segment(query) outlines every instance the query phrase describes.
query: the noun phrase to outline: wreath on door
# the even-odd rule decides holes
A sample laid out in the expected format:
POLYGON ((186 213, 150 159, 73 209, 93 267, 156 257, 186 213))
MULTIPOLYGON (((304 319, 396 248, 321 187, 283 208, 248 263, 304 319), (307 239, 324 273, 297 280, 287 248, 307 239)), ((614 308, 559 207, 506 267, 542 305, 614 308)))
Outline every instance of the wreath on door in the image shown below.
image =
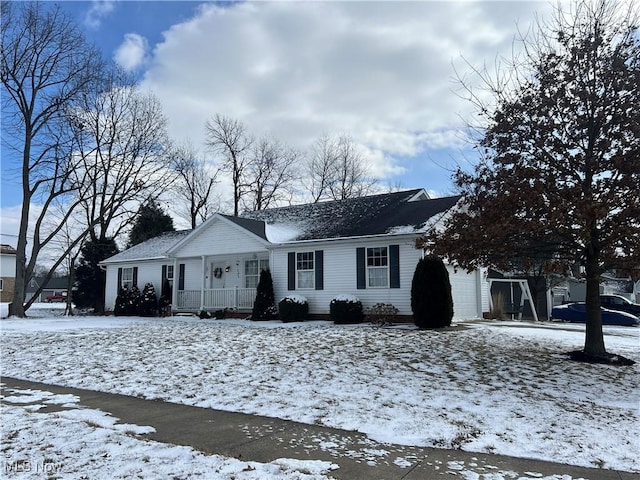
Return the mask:
POLYGON ((223 269, 219 267, 215 268, 213 273, 215 278, 220 279, 222 275, 223 269))

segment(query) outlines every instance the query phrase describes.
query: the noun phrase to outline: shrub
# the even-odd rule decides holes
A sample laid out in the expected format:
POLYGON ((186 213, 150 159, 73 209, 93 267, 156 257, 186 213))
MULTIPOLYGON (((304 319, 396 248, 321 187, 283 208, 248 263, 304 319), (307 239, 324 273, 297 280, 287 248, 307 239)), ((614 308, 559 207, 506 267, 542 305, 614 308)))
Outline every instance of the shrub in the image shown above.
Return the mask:
POLYGON ((330 307, 330 317, 332 321, 337 324, 345 324, 362 323, 364 319, 364 316, 362 304, 358 298, 348 295, 341 295, 331 300, 330 307))
POLYGON ((428 256, 419 261, 413 276, 411 291, 411 306, 415 323, 420 328, 439 328, 450 326, 453 316, 453 304, 449 274, 442 260, 434 256, 428 256))
POLYGON ((198 313, 198 317, 201 319, 208 319, 212 318, 211 314, 207 311, 206 310, 202 310, 198 313))
POLYGON ((127 286, 123 286, 120 290, 116 298, 114 313, 114 315, 119 316, 123 315, 128 316, 138 315, 138 308, 142 297, 138 288, 134 285, 130 290, 127 286))
POLYGON ((162 292, 165 292, 160 296, 159 303, 160 316, 167 316, 171 314, 172 292, 172 288, 169 280, 165 278, 163 284, 162 292))
POLYGON ((272 320, 277 318, 278 314, 275 304, 275 298, 272 278, 269 270, 267 269, 261 271, 259 280, 256 291, 256 296, 251 317, 252 320, 272 320))
POLYGON ((157 297, 154 285, 151 283, 146 283, 141 296, 140 305, 139 303, 138 312, 140 316, 149 317, 156 316, 157 314, 158 304, 157 297))
POLYGON ((278 306, 280 319, 284 322, 291 322, 304 321, 308 319, 309 309, 308 303, 306 298, 298 295, 289 295, 280 300, 278 306))
POLYGON ((391 304, 377 303, 367 311, 367 318, 371 323, 375 325, 382 326, 390 324, 397 320, 397 316, 399 312, 395 306, 391 304))
POLYGON ((130 300, 130 294, 129 290, 126 285, 119 289, 115 302, 114 313, 115 316, 125 315, 126 306, 130 300))

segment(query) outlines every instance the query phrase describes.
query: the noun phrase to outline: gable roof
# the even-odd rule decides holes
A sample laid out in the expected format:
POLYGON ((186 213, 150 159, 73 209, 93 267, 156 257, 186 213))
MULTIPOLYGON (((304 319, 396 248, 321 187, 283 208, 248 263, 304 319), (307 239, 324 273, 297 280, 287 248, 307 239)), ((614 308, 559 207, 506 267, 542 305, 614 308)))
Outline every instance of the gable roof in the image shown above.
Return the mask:
POLYGON ((101 262, 107 264, 168 258, 174 252, 201 232, 205 230, 209 223, 223 219, 234 224, 268 243, 275 244, 303 241, 386 235, 409 234, 418 234, 423 233, 457 203, 461 196, 455 196, 430 199, 423 189, 410 190, 335 201, 330 201, 276 208, 246 213, 239 217, 221 214, 214 215, 196 229, 165 233, 132 247, 101 262))
MULTIPOLYGON (((69 280, 68 276, 54 277, 50 278, 48 282, 43 286, 43 290, 66 290, 68 286, 68 280, 69 280)), ((29 281, 26 288, 27 293, 35 292, 36 289, 43 284, 45 277, 43 276, 38 276, 29 281), (36 283, 32 286, 32 282, 36 283)))
POLYGON ((245 217, 236 217, 228 215, 220 214, 221 216, 234 223, 264 240, 268 240, 266 235, 265 222, 245 217))
POLYGON ((364 197, 277 208, 247 213, 245 217, 265 222, 267 226, 267 239, 274 243, 279 242, 269 234, 275 228, 286 229, 289 233, 288 238, 283 238, 281 242, 292 241, 301 241, 395 234, 424 232, 433 219, 453 207, 459 201, 459 196, 430 199, 424 194, 423 188, 405 191, 375 195, 364 197))
POLYGON ((178 242, 192 232, 192 230, 184 230, 180 231, 163 233, 158 236, 143 242, 100 262, 100 264, 106 264, 133 261, 158 259, 167 258, 167 251, 178 242))
POLYGON ((0 254, 12 255, 16 255, 17 253, 16 249, 10 245, 6 244, 0 244, 0 254))

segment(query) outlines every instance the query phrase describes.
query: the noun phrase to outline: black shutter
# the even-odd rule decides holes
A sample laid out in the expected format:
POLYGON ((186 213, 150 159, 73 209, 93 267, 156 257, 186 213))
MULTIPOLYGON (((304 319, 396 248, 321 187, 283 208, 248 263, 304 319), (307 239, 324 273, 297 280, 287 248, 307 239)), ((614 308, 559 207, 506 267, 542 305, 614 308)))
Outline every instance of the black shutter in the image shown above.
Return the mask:
POLYGON ((295 259, 295 252, 289 252, 288 255, 288 290, 295 290, 295 266, 296 268, 295 259))
POLYGON ((122 268, 118 268, 118 280, 117 291, 119 292, 122 287, 122 268))
POLYGON ((390 245, 389 248, 390 275, 390 288, 400 288, 400 276, 399 253, 399 245, 390 245))
POLYGON ((179 271, 178 286, 178 290, 184 290, 185 274, 185 264, 179 264, 179 271))
POLYGON ((164 297, 167 292, 165 292, 165 281, 167 277, 167 267, 166 265, 162 265, 161 284, 161 296, 163 296, 164 297))
POLYGON ((361 247, 357 249, 356 254, 356 261, 357 285, 357 289, 366 289, 366 278, 365 255, 365 247, 361 247))
POLYGON ((315 250, 315 290, 323 290, 323 279, 324 275, 323 272, 324 268, 323 263, 323 250, 315 250))
POLYGON ((133 267, 133 286, 136 286, 137 288, 138 272, 138 267, 133 267))

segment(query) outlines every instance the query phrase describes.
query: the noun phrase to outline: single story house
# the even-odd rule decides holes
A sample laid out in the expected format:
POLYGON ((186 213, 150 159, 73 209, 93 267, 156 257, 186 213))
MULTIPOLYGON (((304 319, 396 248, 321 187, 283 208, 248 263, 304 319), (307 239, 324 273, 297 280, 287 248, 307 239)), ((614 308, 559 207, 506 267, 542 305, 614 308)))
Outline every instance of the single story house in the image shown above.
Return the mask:
MULTIPOLYGON (((193 230, 166 233, 100 262, 106 272, 105 306, 113 311, 119 287, 136 285, 141 289, 151 282, 160 296, 163 287, 170 288, 173 312, 211 311, 228 308, 247 313, 251 311, 261 270, 270 268, 277 302, 288 294, 302 295, 308 300, 310 315, 315 318, 328 317, 330 301, 336 296, 346 294, 356 296, 366 308, 381 302, 395 305, 401 315, 411 316, 410 293, 413 274, 423 252, 415 248, 416 239, 455 206, 460 197, 429 198, 423 188, 364 197, 269 209, 249 213, 236 217, 217 213, 193 230)), ((456 318, 476 318, 489 308, 488 285, 485 271, 466 272, 449 268, 456 318)))
POLYGON ((48 282, 44 283, 45 277, 39 276, 31 279, 28 284, 26 290, 26 298, 29 299, 33 297, 40 286, 44 285, 34 302, 61 302, 66 301, 67 292, 69 280, 69 276, 51 277, 48 282))

